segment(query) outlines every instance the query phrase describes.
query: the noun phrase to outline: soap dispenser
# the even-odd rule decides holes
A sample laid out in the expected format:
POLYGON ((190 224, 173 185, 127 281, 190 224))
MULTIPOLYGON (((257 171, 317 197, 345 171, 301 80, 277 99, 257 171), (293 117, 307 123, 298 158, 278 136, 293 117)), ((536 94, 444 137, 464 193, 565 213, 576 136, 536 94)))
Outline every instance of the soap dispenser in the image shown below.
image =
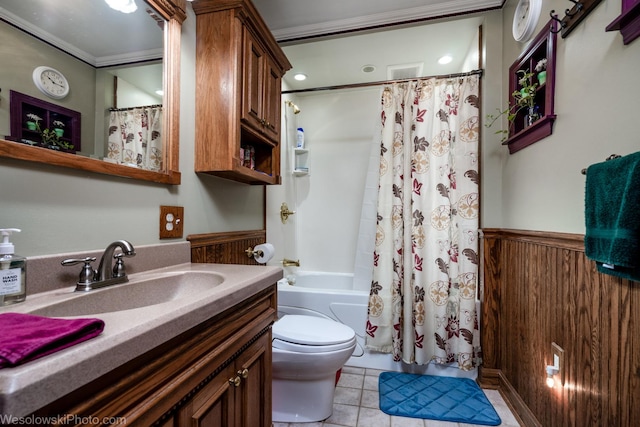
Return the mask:
POLYGON ((9 240, 10 235, 14 232, 20 232, 20 229, 10 228, 5 229, 0 229, 0 233, 2 237, 2 241, 0 244, 0 306, 23 302, 26 298, 26 258, 14 253, 14 246, 9 240))

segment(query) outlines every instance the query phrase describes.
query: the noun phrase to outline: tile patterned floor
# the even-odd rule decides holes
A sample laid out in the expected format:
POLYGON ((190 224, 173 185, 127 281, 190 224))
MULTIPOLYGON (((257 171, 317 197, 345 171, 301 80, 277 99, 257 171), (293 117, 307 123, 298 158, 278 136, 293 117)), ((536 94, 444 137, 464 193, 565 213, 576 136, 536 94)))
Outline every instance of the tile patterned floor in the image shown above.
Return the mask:
MULTIPOLYGON (((426 427, 478 427, 470 424, 438 421, 392 416, 386 414, 379 409, 378 384, 378 376, 383 371, 359 368, 344 367, 336 391, 334 401, 333 415, 323 422, 311 423, 274 423, 274 427, 426 427)), ((497 390, 483 390, 501 418, 503 427, 519 427, 520 425, 497 390)))

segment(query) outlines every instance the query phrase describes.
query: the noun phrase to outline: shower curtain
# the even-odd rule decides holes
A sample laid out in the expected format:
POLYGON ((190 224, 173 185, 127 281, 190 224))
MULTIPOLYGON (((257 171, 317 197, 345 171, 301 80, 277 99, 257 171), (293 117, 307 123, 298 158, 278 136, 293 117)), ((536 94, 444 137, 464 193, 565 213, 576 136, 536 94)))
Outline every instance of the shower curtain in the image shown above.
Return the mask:
POLYGON ((120 109, 110 111, 108 145, 108 152, 107 157, 123 164, 134 165, 146 170, 161 171, 163 167, 162 132, 162 106, 144 106, 139 107, 120 109))
POLYGON ((479 75, 472 75, 446 79, 430 78, 386 86, 382 92, 380 119, 381 123, 380 170, 377 210, 377 226, 373 273, 369 301, 366 344, 369 349, 393 354, 394 360, 423 365, 432 362, 445 365, 456 361, 462 370, 470 370, 479 363, 480 354, 478 320, 475 301, 478 272, 478 214, 479 210, 478 169, 479 106, 478 99, 479 75))

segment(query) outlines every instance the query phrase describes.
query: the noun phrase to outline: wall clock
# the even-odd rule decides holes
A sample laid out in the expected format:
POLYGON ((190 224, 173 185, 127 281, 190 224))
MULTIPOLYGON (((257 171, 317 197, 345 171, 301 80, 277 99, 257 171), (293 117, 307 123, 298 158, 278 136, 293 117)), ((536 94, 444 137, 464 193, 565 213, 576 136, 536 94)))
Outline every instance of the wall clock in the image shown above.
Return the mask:
POLYGON ((55 99, 62 99, 68 95, 70 87, 68 81, 62 73, 50 67, 44 66, 39 66, 33 70, 33 80, 37 88, 46 95, 55 99))
POLYGON ((519 0, 515 10, 513 21, 512 31, 514 39, 521 42, 529 39, 533 35, 539 19, 541 11, 542 0, 519 0))

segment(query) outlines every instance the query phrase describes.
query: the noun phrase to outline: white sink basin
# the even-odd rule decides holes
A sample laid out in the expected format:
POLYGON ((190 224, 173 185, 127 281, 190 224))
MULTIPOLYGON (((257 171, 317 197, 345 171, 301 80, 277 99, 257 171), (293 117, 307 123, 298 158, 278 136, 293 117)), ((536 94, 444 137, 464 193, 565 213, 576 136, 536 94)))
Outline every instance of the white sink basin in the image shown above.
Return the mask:
POLYGON ((200 271, 182 271, 150 274, 123 284, 93 290, 85 292, 75 292, 71 298, 29 311, 32 314, 51 317, 84 316, 128 310, 156 305, 188 298, 197 298, 224 282, 224 277, 214 272, 200 271))

